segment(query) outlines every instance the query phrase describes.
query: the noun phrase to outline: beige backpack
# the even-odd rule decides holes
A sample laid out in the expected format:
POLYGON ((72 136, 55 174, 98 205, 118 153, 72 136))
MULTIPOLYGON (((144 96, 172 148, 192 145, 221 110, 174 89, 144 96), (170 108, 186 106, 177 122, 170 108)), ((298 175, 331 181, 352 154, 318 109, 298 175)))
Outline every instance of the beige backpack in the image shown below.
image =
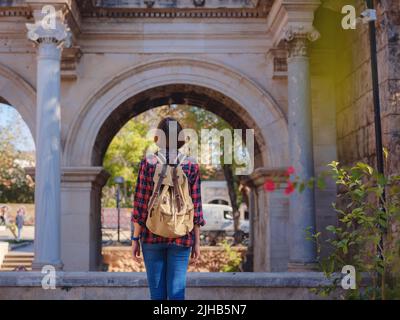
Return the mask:
POLYGON ((194 207, 189 191, 189 186, 188 179, 182 169, 181 165, 186 156, 179 154, 175 162, 176 166, 167 164, 165 159, 162 154, 155 155, 158 160, 153 178, 154 186, 153 194, 150 198, 148 206, 148 213, 146 223, 147 228, 153 233, 160 236, 170 238, 177 238, 186 235, 193 229, 194 207))

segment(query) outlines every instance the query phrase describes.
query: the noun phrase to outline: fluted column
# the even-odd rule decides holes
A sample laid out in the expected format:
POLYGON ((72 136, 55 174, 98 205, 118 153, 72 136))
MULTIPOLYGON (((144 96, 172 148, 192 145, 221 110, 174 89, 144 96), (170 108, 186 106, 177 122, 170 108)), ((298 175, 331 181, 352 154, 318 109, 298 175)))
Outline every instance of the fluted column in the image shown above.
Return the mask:
MULTIPOLYGON (((298 176, 303 180, 307 180, 314 175, 313 146, 312 131, 311 98, 309 60, 308 50, 309 42, 318 39, 319 34, 314 28, 298 27, 291 27, 286 30, 285 39, 288 45, 288 119, 289 133, 290 163, 295 169, 298 176)), ((315 215, 314 190, 310 189, 306 189, 303 193, 297 192, 292 193, 290 200, 289 221, 289 264, 288 269, 291 271, 301 271, 311 269, 314 265, 316 261, 316 249, 314 243, 306 239, 306 229, 315 230, 315 215)))
POLYGON ((62 268, 60 248, 60 182, 61 178, 60 161, 61 150, 60 137, 61 126, 60 115, 60 63, 62 46, 69 42, 69 30, 57 16, 55 25, 42 23, 42 15, 39 10, 35 15, 35 24, 27 24, 28 32, 27 37, 37 45, 37 100, 36 119, 37 123, 36 138, 35 203, 35 232, 33 269, 39 269, 44 265, 52 265, 56 268, 62 268))

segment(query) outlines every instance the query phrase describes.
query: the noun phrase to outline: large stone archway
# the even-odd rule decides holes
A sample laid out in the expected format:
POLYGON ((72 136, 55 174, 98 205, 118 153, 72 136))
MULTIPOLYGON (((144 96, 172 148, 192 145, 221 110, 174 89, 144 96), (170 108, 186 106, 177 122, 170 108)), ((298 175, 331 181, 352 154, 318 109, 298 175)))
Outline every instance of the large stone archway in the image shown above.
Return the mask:
MULTIPOLYGON (((108 176, 101 166, 103 155, 112 137, 128 119, 147 109, 170 101, 196 104, 220 115, 237 127, 254 129, 256 133, 256 170, 242 179, 250 188, 250 216, 252 223, 253 271, 295 271, 312 269, 317 256, 314 243, 305 239, 304 228, 318 226, 317 230, 323 230, 326 225, 336 223, 336 214, 330 206, 336 195, 335 184, 325 191, 311 190, 288 197, 284 190, 287 179, 285 167, 292 165, 300 179, 308 179, 322 170, 327 162, 336 159, 337 137, 351 149, 359 132, 348 133, 341 124, 336 131, 336 116, 347 119, 352 113, 341 109, 343 103, 349 104, 336 80, 343 80, 340 86, 350 87, 348 81, 366 72, 347 73, 339 78, 331 38, 320 0, 240 1, 215 7, 215 0, 199 6, 189 1, 150 7, 134 1, 27 1, 21 0, 0 8, 0 35, 0 100, 15 105, 33 133, 37 144, 36 186, 36 213, 35 258, 34 269, 39 270, 44 265, 52 265, 68 271, 96 271, 101 264, 100 195, 108 176), (53 5, 60 13, 56 19, 56 28, 41 29, 44 3, 53 5), (266 192, 263 187, 265 178, 280 176, 282 181, 275 192, 266 192), (323 45, 314 26, 319 29, 323 45)), ((201 296, 235 298, 237 294, 248 297, 244 287, 254 292, 251 297, 260 297, 262 288, 285 284, 284 293, 292 297, 293 284, 303 286, 305 282, 317 285, 313 274, 247 274, 225 275, 222 283, 220 273, 203 276, 191 274, 195 287, 205 281, 205 288, 200 288, 201 296), (229 295, 215 294, 218 287, 229 295), (211 281, 218 284, 210 287, 211 281)), ((122 285, 129 293, 145 297, 140 288, 131 290, 130 284, 144 286, 144 274, 116 275, 93 272, 67 272, 61 273, 61 295, 74 298, 79 290, 86 298, 93 292, 115 297, 106 287, 115 285, 119 293, 122 285), (64 283, 67 287, 73 282, 77 290, 63 290, 64 283)), ((5 281, 7 292, 11 282, 7 277, 5 281)), ((29 295, 33 293, 23 286, 23 293, 29 295)))
MULTIPOLYGON (((231 114, 236 114, 247 127, 255 129, 256 136, 263 159, 263 165, 274 166, 285 165, 288 159, 287 148, 288 141, 287 122, 284 114, 271 95, 245 76, 221 64, 197 59, 177 58, 173 59, 157 60, 140 65, 115 76, 104 84, 85 104, 76 115, 73 122, 73 127, 69 130, 64 150, 63 166, 89 166, 96 163, 95 146, 99 131, 117 108, 131 110, 131 117, 145 110, 145 106, 134 97, 156 87, 165 88, 172 85, 185 85, 187 88, 176 88, 176 94, 167 98, 177 99, 182 98, 190 99, 190 95, 184 96, 184 92, 196 87, 200 93, 209 97, 210 101, 196 101, 211 111, 224 117, 224 111, 217 109, 225 105, 231 114), (133 103, 137 103, 137 109, 128 106, 133 103), (212 101, 215 105, 205 105, 212 101), (231 101, 222 101, 227 98, 231 101)), ((150 109, 152 103, 164 103, 160 100, 151 102, 143 100, 150 109)), ((173 90, 169 89, 165 94, 171 94, 173 90)))
MULTIPOLYGON (((98 270, 101 261, 100 202, 102 184, 106 183, 107 175, 101 167, 104 154, 112 138, 129 119, 146 110, 168 103, 185 103, 204 108, 220 116, 229 122, 233 127, 242 129, 251 128, 255 130, 255 167, 262 170, 283 166, 287 163, 288 140, 287 123, 283 113, 277 104, 268 93, 246 77, 223 65, 194 59, 166 59, 140 65, 114 77, 94 94, 81 109, 73 121, 74 125, 68 133, 63 157, 62 206, 62 219, 61 252, 65 270, 98 270)), ((274 245, 274 241, 286 243, 285 239, 271 238, 265 227, 274 228, 287 224, 287 219, 265 221, 271 218, 268 207, 278 206, 274 199, 256 196, 251 197, 254 220, 259 226, 253 229, 253 244, 255 256, 263 258, 255 263, 256 271, 269 271, 286 266, 287 261, 282 261, 274 268, 273 256, 265 252, 274 245)), ((278 212, 287 214, 287 206, 278 212)), ((260 186, 253 185, 254 194, 260 186)))

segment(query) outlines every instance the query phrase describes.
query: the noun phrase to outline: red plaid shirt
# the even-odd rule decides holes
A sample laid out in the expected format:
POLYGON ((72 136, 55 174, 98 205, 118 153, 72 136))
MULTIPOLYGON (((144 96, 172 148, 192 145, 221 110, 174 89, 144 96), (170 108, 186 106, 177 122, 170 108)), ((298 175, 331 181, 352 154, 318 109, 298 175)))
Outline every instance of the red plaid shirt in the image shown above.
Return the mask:
MULTIPOLYGON (((154 185, 153 178, 157 162, 157 158, 155 156, 151 156, 143 159, 140 164, 134 198, 134 208, 132 214, 132 222, 138 223, 142 226, 141 237, 141 241, 144 243, 172 243, 183 246, 190 247, 194 244, 194 229, 187 235, 177 238, 166 238, 152 233, 145 225, 148 213, 147 208, 149 200, 152 194, 154 185)), ((182 162, 182 169, 188 178, 190 193, 194 206, 194 224, 202 226, 206 223, 204 222, 201 201, 201 185, 199 165, 189 158, 188 158, 182 162)))

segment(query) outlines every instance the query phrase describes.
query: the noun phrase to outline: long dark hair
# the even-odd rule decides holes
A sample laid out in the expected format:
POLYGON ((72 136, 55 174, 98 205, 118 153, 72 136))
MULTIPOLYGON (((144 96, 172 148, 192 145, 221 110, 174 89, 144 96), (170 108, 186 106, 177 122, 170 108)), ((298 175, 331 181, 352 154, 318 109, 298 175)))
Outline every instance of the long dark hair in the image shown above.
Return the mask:
POLYGON ((185 141, 181 141, 178 139, 180 134, 182 130, 182 126, 181 125, 175 118, 171 117, 166 117, 160 121, 157 127, 157 129, 161 130, 164 133, 166 142, 162 140, 164 140, 162 136, 157 135, 157 140, 156 142, 159 147, 164 147, 168 149, 169 149, 169 140, 170 136, 175 136, 177 140, 176 143, 176 148, 179 149, 185 144, 185 141))

